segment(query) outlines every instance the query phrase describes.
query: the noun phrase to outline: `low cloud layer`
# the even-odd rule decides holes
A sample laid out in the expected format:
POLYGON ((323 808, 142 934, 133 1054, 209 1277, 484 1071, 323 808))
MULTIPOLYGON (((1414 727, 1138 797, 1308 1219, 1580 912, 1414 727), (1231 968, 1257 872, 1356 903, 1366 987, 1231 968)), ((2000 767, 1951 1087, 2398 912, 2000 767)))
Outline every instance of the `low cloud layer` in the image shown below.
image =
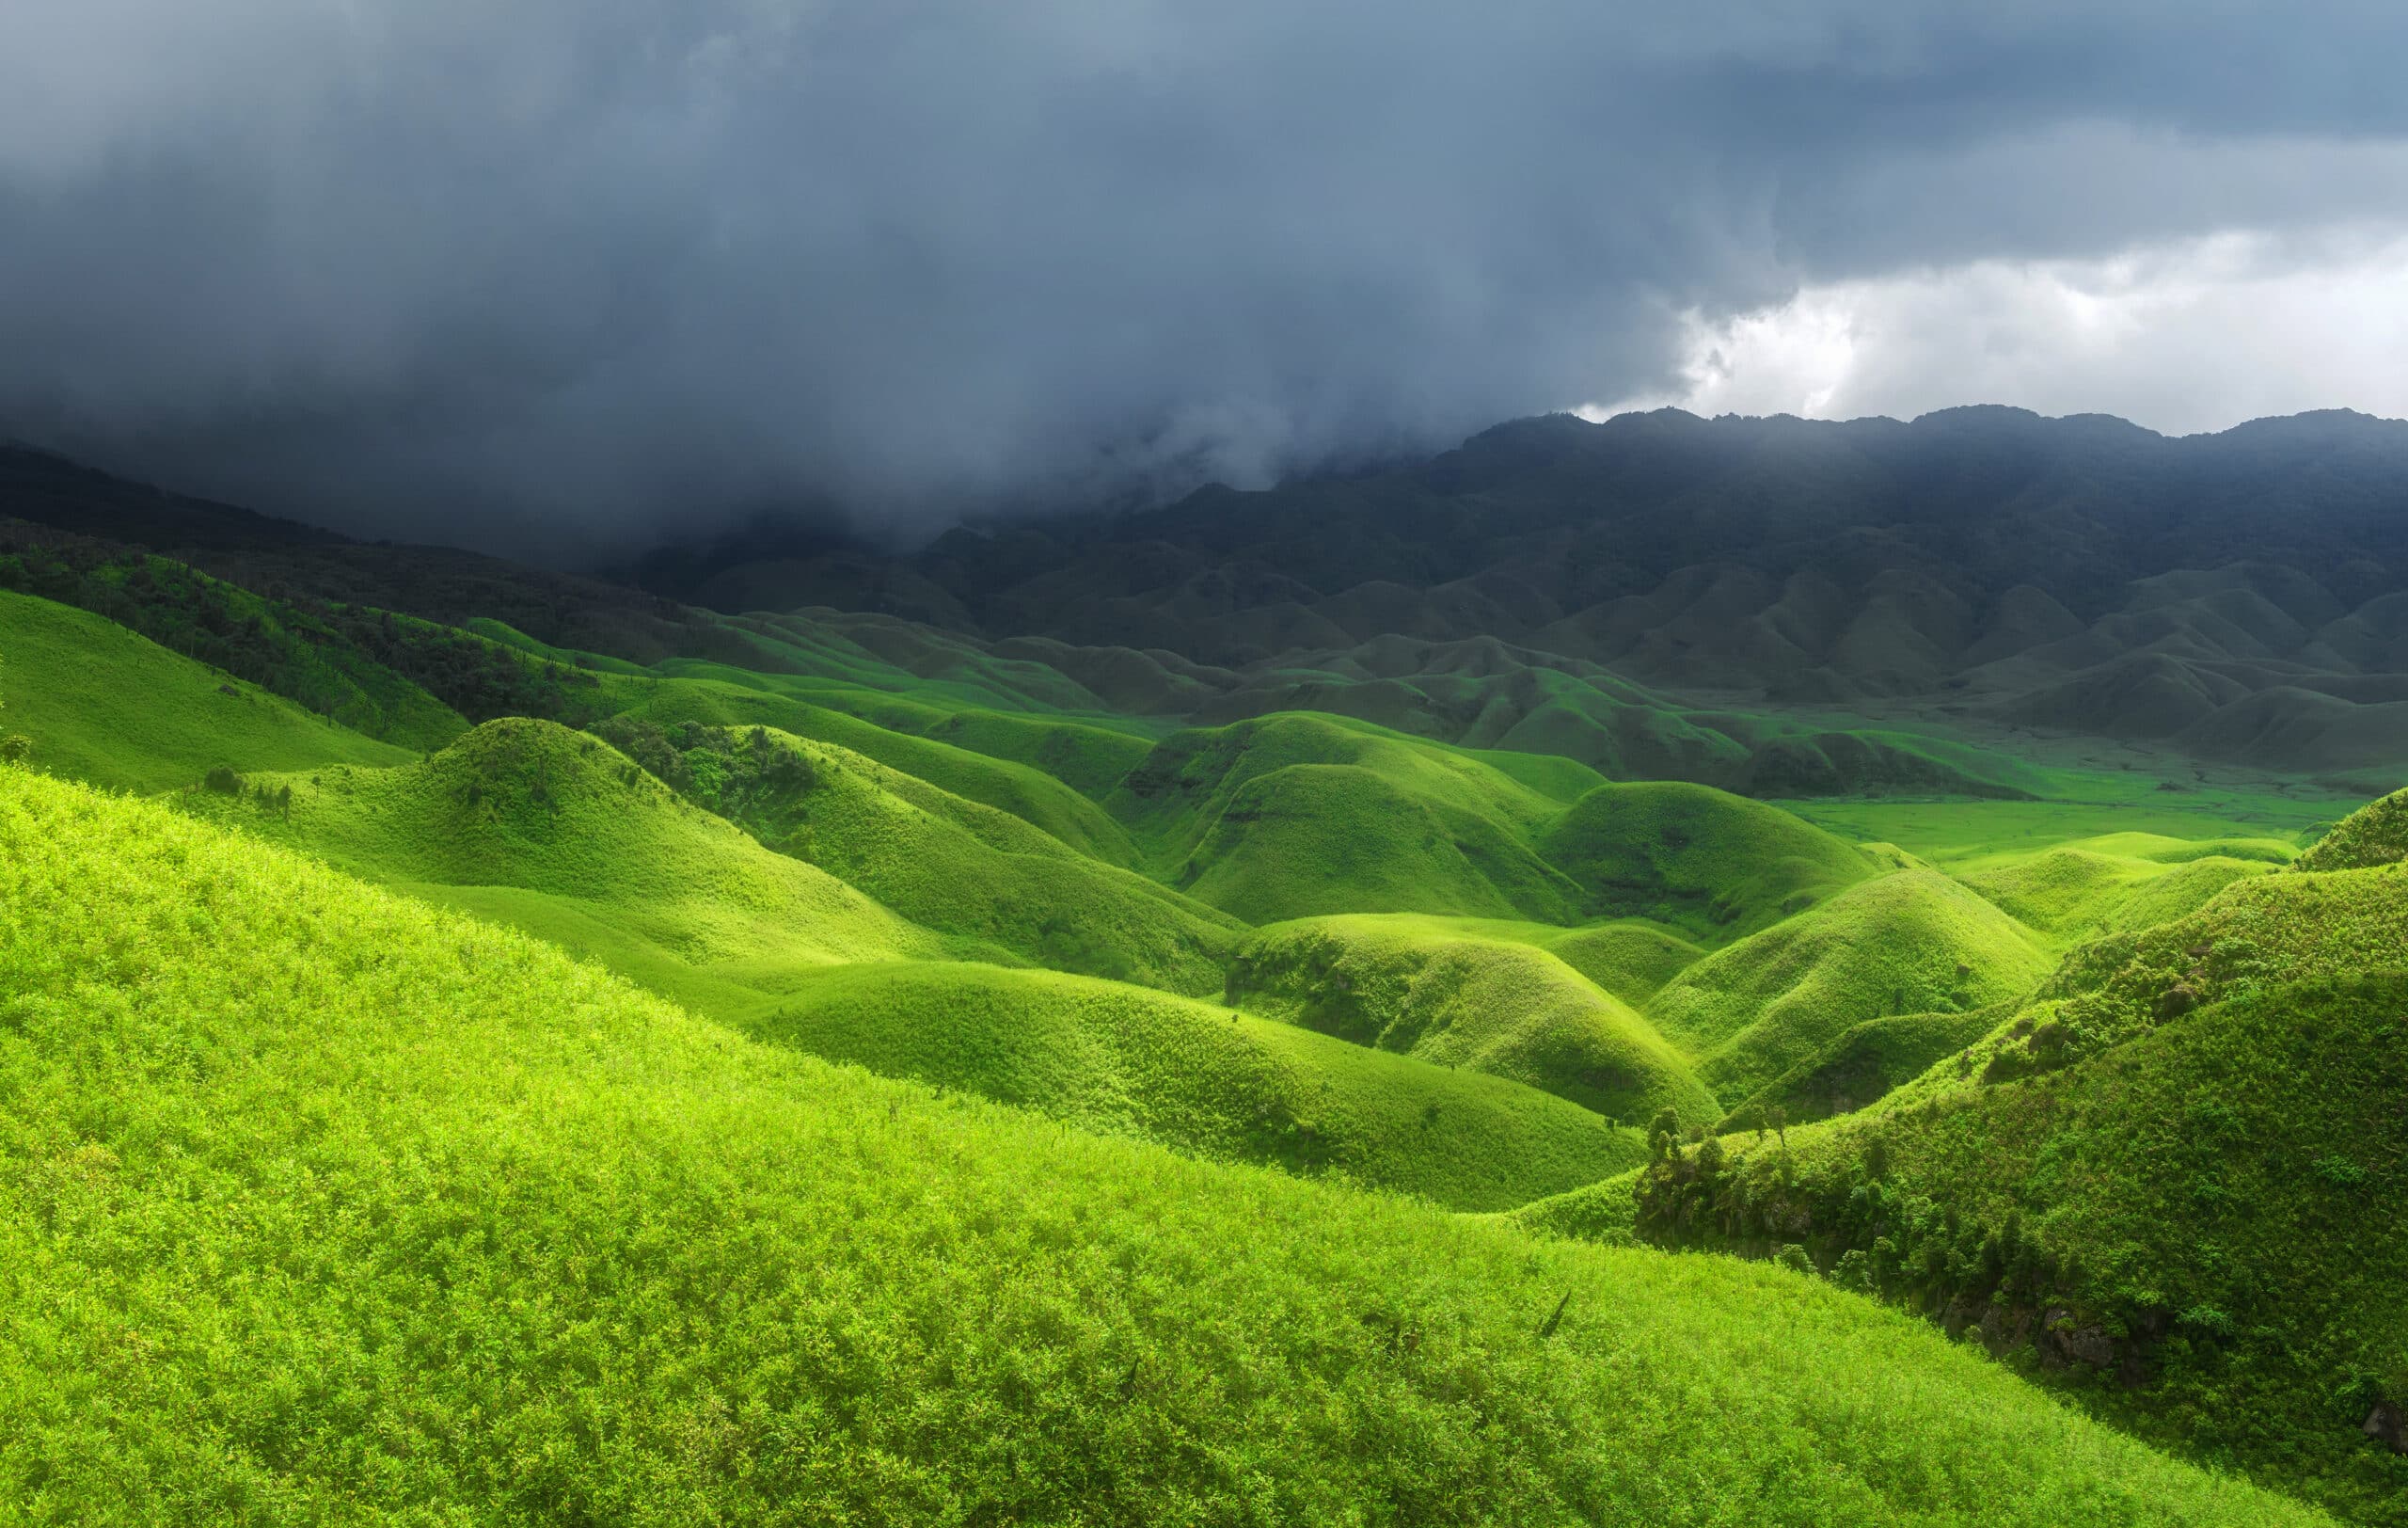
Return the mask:
MULTIPOLYGON (((2269 248, 2347 227, 2380 244, 2408 201, 2408 20, 2396 6, 1877 3, 1681 8, 1528 0, 1519 4, 889 0, 23 0, 0 9, 0 431, 358 531, 473 540, 563 561, 770 511, 833 511, 900 536, 964 512, 1173 491, 1208 475, 1238 482, 1437 443, 1514 413, 1693 388, 1701 330, 1868 283, 2120 258, 2239 233, 2269 248)), ((2010 369, 1961 368, 1984 387, 2039 383, 2010 369)))

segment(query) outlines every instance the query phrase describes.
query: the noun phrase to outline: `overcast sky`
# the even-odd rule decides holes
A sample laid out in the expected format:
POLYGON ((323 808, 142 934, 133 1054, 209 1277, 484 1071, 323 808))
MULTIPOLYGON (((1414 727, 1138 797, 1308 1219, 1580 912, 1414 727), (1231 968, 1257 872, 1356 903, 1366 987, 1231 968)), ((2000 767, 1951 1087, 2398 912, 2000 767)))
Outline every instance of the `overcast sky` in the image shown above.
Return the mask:
POLYGON ((1705 411, 1904 414, 1971 401, 2115 412, 2172 432, 2318 406, 2408 415, 2400 366, 2408 331, 2408 6, 2195 0, 1805 0, 1682 7, 1589 0, 10 0, 0 8, 0 433, 358 531, 471 540, 561 560, 775 509, 828 504, 899 533, 1001 503, 1038 508, 1441 445, 1497 419, 1551 408, 1676 401, 1705 411))

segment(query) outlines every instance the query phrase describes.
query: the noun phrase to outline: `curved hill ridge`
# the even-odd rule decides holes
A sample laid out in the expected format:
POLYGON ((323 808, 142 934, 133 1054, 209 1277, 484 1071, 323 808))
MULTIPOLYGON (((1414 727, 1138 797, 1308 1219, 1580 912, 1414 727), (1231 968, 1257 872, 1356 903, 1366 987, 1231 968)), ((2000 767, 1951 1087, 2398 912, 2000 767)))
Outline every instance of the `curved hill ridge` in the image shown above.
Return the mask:
POLYGON ((2293 868, 2306 872, 2375 867, 2408 860, 2408 789, 2395 792, 2351 814, 2293 860, 2293 868))
POLYGON ((626 717, 599 724, 597 731, 626 740, 644 762, 677 776, 687 790, 780 852, 817 866, 926 928, 1045 964, 1191 994, 1216 991, 1240 927, 1234 918, 1130 870, 1083 855, 1019 816, 969 800, 842 746, 757 726, 739 732, 681 726, 663 735, 626 717))
POLYGON ((0 695, 7 703, 0 731, 27 736, 43 766, 109 787, 152 791, 194 784, 214 768, 285 770, 322 764, 398 764, 413 756, 410 752, 328 723, 277 694, 216 673, 99 615, 0 588, 0 695))
POLYGON ((2026 994, 2048 973, 2052 961, 2028 931, 1964 885, 1932 869, 1903 869, 1858 883, 1814 908, 1716 951, 1676 976, 1650 1002, 1645 1012, 1660 1031, 1699 1056, 1699 1074, 1719 1095, 1735 1102, 1747 1098, 1858 1023, 1879 1017, 1972 1010, 2026 994))
POLYGON ((342 766, 254 781, 291 788, 291 802, 271 810, 247 798, 187 791, 183 804, 259 837, 301 848, 349 872, 448 900, 599 953, 667 991, 713 1007, 737 999, 758 1001, 789 972, 829 963, 961 955, 982 947, 921 928, 825 870, 768 850, 724 820, 687 803, 600 740, 540 721, 488 722, 421 762, 374 770, 342 766))
POLYGON ((891 1075, 960 1088, 1101 1134, 1140 1138, 1215 1159, 1271 1163, 1308 1174, 1330 1172, 1465 1211, 1499 1210, 1626 1170, 1645 1154, 1639 1131, 1513 1081, 1388 1054, 1161 993, 1048 972, 913 963, 842 967, 811 977, 747 1027, 754 1036, 891 1075))
POLYGON ((1524 943, 1465 934, 1446 920, 1352 915, 1281 924, 1259 930, 1235 954, 1228 977, 1230 1000, 1246 1009, 1365 1045, 1412 1055, 1435 1063, 1510 1077, 1634 1125, 1668 1107, 1684 1120, 1705 1123, 1720 1112, 1681 1055, 1624 1003, 1602 991, 1555 955, 1524 943))

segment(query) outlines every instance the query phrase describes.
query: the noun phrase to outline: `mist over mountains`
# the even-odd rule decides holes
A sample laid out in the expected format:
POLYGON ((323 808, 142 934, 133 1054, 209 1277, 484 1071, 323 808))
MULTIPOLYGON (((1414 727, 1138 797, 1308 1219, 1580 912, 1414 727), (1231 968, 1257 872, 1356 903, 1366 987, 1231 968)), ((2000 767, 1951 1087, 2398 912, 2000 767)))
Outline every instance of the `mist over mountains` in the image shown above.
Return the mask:
POLYGON ((2196 756, 2295 770, 2357 769, 2396 760, 2408 725, 2408 424, 2338 410, 2256 422, 2214 436, 2169 438, 2102 415, 2048 419, 2012 408, 1973 406, 1900 422, 1693 417, 1671 409, 1592 423, 1564 414, 1510 422, 1410 468, 1247 493, 1214 487, 1161 510, 956 530, 905 558, 836 549, 762 555, 742 543, 657 555, 636 575, 656 591, 726 611, 817 605, 881 612, 979 636, 1164 654, 1214 670, 1212 715, 1274 705, 1346 710, 1461 740, 1489 741, 1538 724, 1559 699, 1545 684, 1485 685, 1474 714, 1435 697, 1432 676, 1464 669, 1596 674, 1659 689, 1807 708, 1905 705, 1932 714, 2175 745, 2196 756))
POLYGON ((508 7, 254 0, 195 8, 163 0, 31 0, 0 20, 0 428, 85 459, 375 536, 459 541, 530 557, 563 537, 627 543, 794 501, 840 502, 872 527, 922 531, 973 506, 1181 492, 1439 448, 1499 417, 1652 393, 1675 380, 1685 320, 1757 312, 1812 284, 1972 263, 2118 256, 2224 232, 2282 238, 2396 220, 2408 183, 2397 9, 2352 3, 2178 7, 2148 0, 1988 8, 1830 0, 1709 19, 1656 8, 1528 0, 1506 14, 1424 4, 1143 6, 764 0, 531 0, 508 7))
POLYGON ((664 547, 611 578, 533 573, 469 552, 385 549, 144 491, 32 454, 13 455, 3 511, 22 519, 171 549, 256 586, 281 579, 447 621, 495 615, 544 640, 655 659, 705 649, 678 610, 842 614, 848 631, 938 668, 968 652, 1045 664, 1117 708, 1220 722, 1297 708, 1347 714, 1451 742, 1560 753, 1622 776, 1671 776, 1776 795, 1906 786, 2014 793, 2012 767, 1932 758, 1877 731, 1901 719, 2001 739, 2017 729, 2166 747, 2202 760, 2377 781, 2408 745, 2408 424, 2339 410, 2260 421, 2212 436, 2169 438, 2102 415, 2052 419, 1995 406, 1848 423, 1649 412, 1592 423, 1565 414, 1513 421, 1410 464, 1250 492, 1212 486, 1160 508, 962 526, 899 554, 808 524, 664 547))

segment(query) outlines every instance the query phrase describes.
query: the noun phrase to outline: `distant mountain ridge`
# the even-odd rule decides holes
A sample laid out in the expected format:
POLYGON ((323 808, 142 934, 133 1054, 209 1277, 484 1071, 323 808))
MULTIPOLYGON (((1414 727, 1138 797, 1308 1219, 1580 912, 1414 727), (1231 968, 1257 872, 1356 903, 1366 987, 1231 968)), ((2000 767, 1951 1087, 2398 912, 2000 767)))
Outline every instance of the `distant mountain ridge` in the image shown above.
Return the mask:
MULTIPOLYGON (((980 636, 1154 652, 1239 674, 1238 691, 1274 671, 1415 686, 1423 673, 1462 668, 1462 644, 1484 644, 1490 664, 1584 676, 1593 667, 1638 685, 1808 708, 1918 701, 1928 713, 2167 744, 2198 756, 2294 771, 2380 770, 2408 759, 2408 423, 2338 410, 2254 422, 2216 435, 2170 438, 2102 415, 2046 419, 2022 409, 1985 406, 1840 422, 1652 411, 1592 423, 1566 414, 1508 422, 1412 468, 1247 492, 1212 487, 1160 510, 958 529, 905 557, 839 548, 790 558, 680 561, 686 579, 660 591, 720 609, 814 606, 879 612, 980 636), (1400 669, 1395 637, 1436 656, 1400 669)), ((1425 729, 1448 736, 1450 722, 1433 703, 1425 729)))
POLYGON ((1898 422, 1633 412, 1599 423, 1560 414, 1506 422, 1425 461, 1247 493, 1213 486, 1160 508, 964 526, 898 554, 806 526, 666 547, 613 580, 542 571, 452 549, 376 545, 112 478, 40 453, 0 449, 0 536, 76 533, 163 551, 256 590, 281 586, 449 622, 492 616, 546 643, 648 661, 730 652, 721 613, 802 613, 919 664, 984 661, 1051 667, 1117 708, 1217 724, 1299 708, 1341 713, 1453 743, 1565 754, 1618 778, 1681 777, 1768 796, 1903 788, 2014 794, 2024 788, 2006 760, 1949 752, 1951 739, 2023 727, 2388 789, 2408 759, 2408 424, 2338 409, 2254 422, 2215 435, 2168 438, 2115 418, 1976 406, 1898 422))

